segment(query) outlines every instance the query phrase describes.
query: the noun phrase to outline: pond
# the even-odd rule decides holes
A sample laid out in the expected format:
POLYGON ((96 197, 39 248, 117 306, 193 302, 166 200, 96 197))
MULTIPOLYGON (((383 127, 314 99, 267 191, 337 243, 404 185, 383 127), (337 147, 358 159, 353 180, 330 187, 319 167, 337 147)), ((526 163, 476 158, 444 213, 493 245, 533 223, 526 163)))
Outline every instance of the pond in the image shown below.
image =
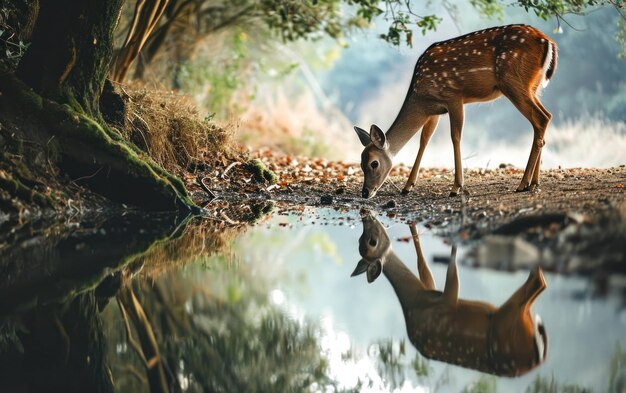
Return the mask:
POLYGON ((0 310, 0 391, 86 391, 145 392, 151 391, 228 392, 347 391, 364 392, 623 392, 626 386, 626 313, 623 296, 615 291, 599 291, 590 279, 528 269, 501 271, 476 266, 469 246, 453 246, 424 227, 411 226, 399 219, 328 209, 307 209, 297 212, 279 211, 250 227, 216 227, 176 217, 127 215, 58 229, 30 227, 4 231, 1 253, 0 310))

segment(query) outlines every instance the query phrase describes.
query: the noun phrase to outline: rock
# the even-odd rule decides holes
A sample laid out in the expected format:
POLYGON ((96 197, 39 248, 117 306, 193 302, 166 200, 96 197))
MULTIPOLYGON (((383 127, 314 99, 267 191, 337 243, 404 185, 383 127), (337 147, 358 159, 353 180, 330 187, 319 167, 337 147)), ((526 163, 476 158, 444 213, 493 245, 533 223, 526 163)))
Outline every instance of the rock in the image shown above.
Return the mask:
POLYGON ((383 208, 388 209, 394 208, 398 205, 397 204, 394 199, 390 200, 382 206, 383 208))
POLYGON ((524 268, 532 268, 540 261, 540 252, 535 246, 520 237, 513 237, 498 235, 492 235, 485 238, 483 242, 476 246, 473 252, 477 265, 497 269, 514 270, 524 268))
POLYGON ((326 195, 322 195, 320 199, 320 203, 323 205, 329 205, 333 204, 333 196, 328 194, 324 194, 326 195))

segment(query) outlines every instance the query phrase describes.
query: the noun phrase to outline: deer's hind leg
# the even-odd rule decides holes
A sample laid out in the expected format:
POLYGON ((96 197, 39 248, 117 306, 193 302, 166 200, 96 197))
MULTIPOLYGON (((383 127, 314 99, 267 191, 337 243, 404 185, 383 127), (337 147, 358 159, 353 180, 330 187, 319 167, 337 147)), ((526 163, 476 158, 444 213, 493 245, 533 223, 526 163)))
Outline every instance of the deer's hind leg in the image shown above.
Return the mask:
POLYGON ((544 137, 546 129, 551 118, 549 112, 544 112, 541 108, 534 96, 516 91, 511 92, 505 92, 505 94, 525 117, 531 122, 534 132, 533 142, 528 162, 522 179, 516 191, 518 192, 527 191, 534 191, 537 186, 539 178, 540 158, 542 149, 545 144, 544 137))
POLYGON ((552 116, 543 106, 537 97, 537 91, 542 79, 541 60, 530 57, 522 58, 516 62, 507 62, 503 60, 496 64, 498 87, 520 112, 532 124, 534 135, 530 155, 522 178, 516 192, 529 191, 534 191, 537 187, 539 179, 540 162, 541 150, 545 143, 544 138, 545 132, 552 116))
POLYGON ((434 133, 438 124, 439 119, 439 115, 436 115, 429 118, 422 128, 420 139, 420 144, 417 156, 411 171, 408 179, 402 191, 402 194, 405 195, 409 193, 413 188, 416 182, 419 173, 420 165, 423 155, 425 149, 430 139, 434 133))
MULTIPOLYGON (((541 161, 541 152, 540 150, 534 169, 531 182, 530 187, 536 189, 539 184, 539 176, 541 161)), ((545 108, 537 96, 535 96, 535 101, 544 114, 548 119, 548 124, 552 117, 551 113, 545 108)), ((545 146, 545 140, 544 143, 545 146)))

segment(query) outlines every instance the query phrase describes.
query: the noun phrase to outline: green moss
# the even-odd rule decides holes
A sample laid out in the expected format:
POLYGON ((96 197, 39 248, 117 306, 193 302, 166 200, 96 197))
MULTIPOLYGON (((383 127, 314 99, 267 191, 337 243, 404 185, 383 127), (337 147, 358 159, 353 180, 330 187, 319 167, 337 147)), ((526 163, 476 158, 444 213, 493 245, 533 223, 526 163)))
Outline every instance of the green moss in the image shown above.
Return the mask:
POLYGON ((250 205, 251 216, 246 218, 246 221, 249 221, 251 223, 256 223, 264 217, 271 213, 274 209, 275 205, 272 203, 259 203, 250 205))
POLYGON ((23 200, 35 203, 43 207, 52 207, 53 204, 50 198, 40 193, 32 188, 25 185, 19 180, 11 176, 5 172, 0 172, 0 188, 4 189, 9 192, 9 194, 13 195, 23 200))
POLYGON ((87 177, 88 184, 98 192, 124 203, 129 203, 155 210, 172 210, 178 208, 184 208, 194 211, 200 211, 191 200, 181 180, 167 172, 135 147, 113 137, 117 132, 101 124, 84 114, 76 111, 67 104, 62 105, 52 101, 44 100, 16 78, 8 75, 0 75, 0 82, 8 87, 0 98, 1 112, 21 113, 39 121, 57 140, 59 150, 76 174, 87 177), (94 167, 98 169, 107 168, 107 173, 97 178, 94 174, 94 167))
POLYGON ((251 159, 246 165, 246 169, 252 173, 254 177, 255 181, 260 182, 266 181, 271 184, 275 184, 277 180, 277 177, 275 173, 267 168, 263 162, 258 159, 251 159))

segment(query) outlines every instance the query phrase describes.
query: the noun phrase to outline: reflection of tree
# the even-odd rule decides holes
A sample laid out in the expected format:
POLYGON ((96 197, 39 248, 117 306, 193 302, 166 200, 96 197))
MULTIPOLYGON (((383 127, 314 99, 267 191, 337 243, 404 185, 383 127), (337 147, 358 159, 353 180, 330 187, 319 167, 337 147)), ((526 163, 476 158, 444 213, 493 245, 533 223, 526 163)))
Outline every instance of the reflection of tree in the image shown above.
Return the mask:
POLYGON ((0 322, 1 340, 3 345, 0 349, 0 391, 67 392, 113 392, 113 387, 105 361, 105 337, 103 336, 102 323, 98 313, 97 301, 93 291, 81 294, 66 304, 34 308, 19 318, 3 318, 0 322))
MULTIPOLYGON (((261 289, 262 283, 255 284, 254 280, 226 279, 231 281, 220 289, 219 284, 206 286, 206 282, 199 283, 196 276, 200 274, 198 267, 188 267, 194 274, 190 276, 188 271, 158 278, 152 283, 133 283, 132 287, 140 304, 151 322, 151 326, 133 323, 133 337, 141 336, 140 329, 152 330, 156 337, 170 391, 252 392, 281 391, 305 391, 315 383, 319 386, 335 386, 326 376, 327 364, 319 348, 316 329, 311 325, 296 322, 280 310, 270 305, 261 289)), ((107 334, 111 341, 110 356, 116 388, 121 391, 146 391, 145 363, 140 358, 150 358, 143 354, 137 356, 137 350, 129 344, 118 309, 110 306, 105 315, 110 330, 107 334)), ((126 308, 128 298, 122 302, 126 308)), ((210 275, 203 274, 204 280, 210 275)), ((217 273, 213 276, 225 277, 217 273)))

